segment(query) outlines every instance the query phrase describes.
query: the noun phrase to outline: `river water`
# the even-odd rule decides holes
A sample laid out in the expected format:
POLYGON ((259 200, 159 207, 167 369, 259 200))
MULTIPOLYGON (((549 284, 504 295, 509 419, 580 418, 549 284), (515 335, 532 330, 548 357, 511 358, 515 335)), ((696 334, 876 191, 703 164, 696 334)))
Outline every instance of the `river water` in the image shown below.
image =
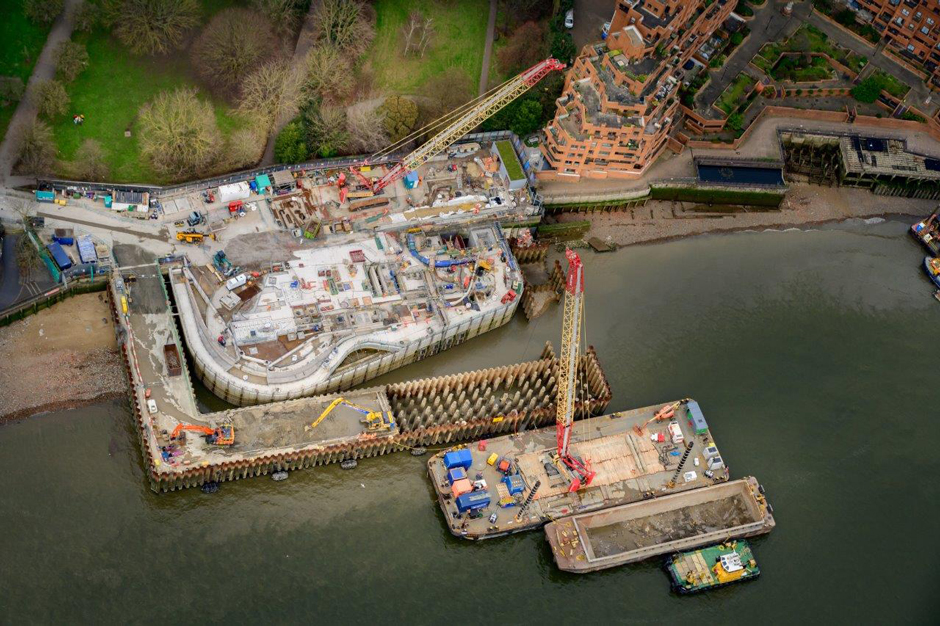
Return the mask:
MULTIPOLYGON (((630 248, 606 255, 586 254, 587 334, 605 366, 614 392, 612 411, 694 396, 699 401, 734 477, 756 475, 765 486, 779 525, 771 534, 753 541, 763 573, 761 580, 690 598, 673 596, 658 560, 580 577, 557 571, 541 531, 475 544, 452 538, 444 526, 425 476, 423 460, 402 454, 363 461, 352 473, 334 466, 293 473, 287 482, 258 479, 226 484, 212 497, 195 490, 157 496, 149 490, 128 411, 122 401, 37 417, 0 427, 0 622, 251 622, 358 623, 525 622, 706 623, 937 623, 940 500, 934 352, 940 308, 919 265, 924 256, 900 222, 852 223, 815 230, 722 235, 630 248)), ((544 342, 560 335, 558 308, 530 324, 520 318, 483 337, 385 377, 381 382, 501 365, 537 357, 544 342)))

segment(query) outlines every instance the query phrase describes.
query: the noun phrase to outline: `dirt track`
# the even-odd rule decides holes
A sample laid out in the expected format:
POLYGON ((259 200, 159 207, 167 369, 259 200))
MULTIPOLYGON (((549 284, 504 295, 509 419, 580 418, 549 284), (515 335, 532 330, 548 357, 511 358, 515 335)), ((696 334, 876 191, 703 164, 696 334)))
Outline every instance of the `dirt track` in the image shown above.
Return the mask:
POLYGON ((93 293, 73 297, 0 330, 0 422, 27 416, 40 412, 83 405, 106 398, 122 395, 126 388, 126 380, 114 332, 114 327, 105 293, 93 293))

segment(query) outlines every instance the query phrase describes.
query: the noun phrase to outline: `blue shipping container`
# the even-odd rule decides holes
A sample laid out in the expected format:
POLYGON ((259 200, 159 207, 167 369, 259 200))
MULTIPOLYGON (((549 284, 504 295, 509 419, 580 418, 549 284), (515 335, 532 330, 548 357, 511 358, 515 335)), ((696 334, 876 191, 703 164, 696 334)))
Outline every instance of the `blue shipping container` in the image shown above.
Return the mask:
POLYGON ((450 469, 457 467, 461 467, 468 470, 472 465, 472 455, 469 449, 463 447, 462 449, 445 453, 443 461, 444 461, 445 468, 450 469))
POLYGON ((452 484, 459 480, 467 478, 467 473, 463 467, 456 467, 448 471, 448 479, 451 485, 452 484))
POLYGON ((480 490, 460 495, 456 498, 456 503, 459 513, 464 513, 470 510, 485 508, 490 505, 490 497, 488 492, 480 490))
POLYGON ((94 263, 97 261, 95 246, 90 236, 87 235, 78 239, 77 244, 80 260, 83 264, 94 263))
POLYGON ((512 495, 523 492, 525 488, 525 482, 521 475, 515 474, 517 475, 506 476, 501 480, 506 486, 511 496, 512 495))
POLYGON ((703 414, 698 403, 695 401, 690 401, 687 406, 687 413, 689 422, 693 429, 696 435, 704 434, 709 430, 703 414))
POLYGON ((53 242, 48 245, 47 248, 58 266, 62 271, 72 266, 72 262, 59 243, 53 242))
POLYGON ((48 191, 35 191, 36 201, 43 202, 53 203, 55 199, 55 195, 54 192, 48 191))

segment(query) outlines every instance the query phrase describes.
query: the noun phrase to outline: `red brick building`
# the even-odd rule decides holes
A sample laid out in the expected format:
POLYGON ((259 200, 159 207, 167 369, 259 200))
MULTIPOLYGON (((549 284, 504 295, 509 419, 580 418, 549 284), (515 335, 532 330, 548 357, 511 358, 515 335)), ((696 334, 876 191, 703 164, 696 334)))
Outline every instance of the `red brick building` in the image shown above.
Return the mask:
POLYGON ((934 0, 857 0, 859 7, 872 16, 872 25, 885 39, 888 45, 902 57, 917 66, 921 66, 929 73, 928 84, 932 89, 940 89, 940 3, 934 0))
POLYGON ((554 119, 548 124, 542 150, 547 167, 538 173, 541 179, 577 181, 581 178, 635 178, 641 176, 662 152, 680 113, 677 95, 679 80, 674 74, 712 35, 730 15, 734 4, 729 0, 621 0, 616 3, 608 40, 584 47, 569 71, 554 119))

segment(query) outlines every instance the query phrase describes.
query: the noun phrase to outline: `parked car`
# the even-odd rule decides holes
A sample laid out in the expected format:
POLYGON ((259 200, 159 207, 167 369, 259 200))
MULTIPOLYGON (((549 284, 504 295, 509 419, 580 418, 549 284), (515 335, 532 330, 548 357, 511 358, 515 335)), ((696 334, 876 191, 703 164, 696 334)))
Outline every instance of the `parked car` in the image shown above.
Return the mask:
POLYGON ((571 29, 574 25, 574 11, 575 10, 571 9, 567 11, 564 24, 566 28, 571 29))

